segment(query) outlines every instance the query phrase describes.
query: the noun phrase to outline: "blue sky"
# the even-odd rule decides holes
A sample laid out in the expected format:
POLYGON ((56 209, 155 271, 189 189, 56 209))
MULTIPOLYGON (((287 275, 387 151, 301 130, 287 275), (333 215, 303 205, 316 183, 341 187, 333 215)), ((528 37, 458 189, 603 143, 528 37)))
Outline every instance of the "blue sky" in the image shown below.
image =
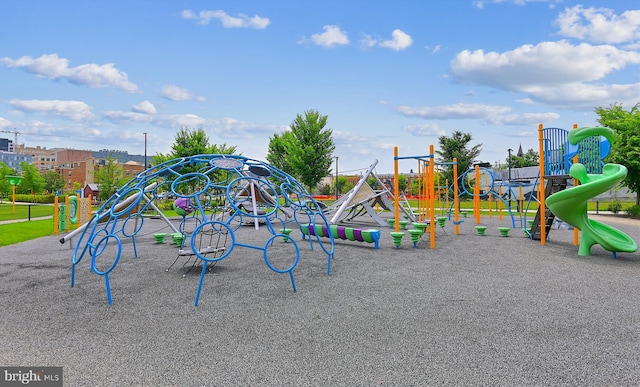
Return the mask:
MULTIPOLYGON (((285 131, 297 115, 314 108, 329 118, 327 127, 333 130, 340 172, 365 168, 378 158, 378 173, 393 172, 393 147, 398 145, 401 156, 428 155, 430 143, 438 147, 438 137, 458 130, 472 134, 474 144, 482 143, 481 161, 504 162, 510 148, 537 149, 537 127, 596 126, 594 107, 619 103, 628 109, 640 101, 640 3, 635 0, 447 0, 381 0, 139 1, 1 0, 0 5, 0 131, 0 137, 13 139, 17 129, 19 143, 35 146, 125 150, 133 154, 144 154, 144 131, 147 135, 147 154, 168 153, 179 127, 204 128, 212 143, 235 145, 243 155, 264 161, 270 136, 285 131)), ((412 161, 401 161, 401 171, 416 167, 412 161)))

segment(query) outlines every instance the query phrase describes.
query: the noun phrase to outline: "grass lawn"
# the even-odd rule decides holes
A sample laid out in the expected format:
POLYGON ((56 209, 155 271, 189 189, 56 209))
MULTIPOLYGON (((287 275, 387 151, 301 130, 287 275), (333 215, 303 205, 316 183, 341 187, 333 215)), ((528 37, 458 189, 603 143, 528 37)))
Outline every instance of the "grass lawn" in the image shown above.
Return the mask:
MULTIPOLYGON (((53 219, 37 220, 6 224, 0 224, 0 247, 22 242, 54 234, 53 227, 53 219)), ((54 207, 50 205, 20 205, 16 204, 14 214, 12 210, 12 202, 0 203, 0 220, 29 219, 29 206, 31 211, 30 215, 32 219, 37 217, 48 216, 52 216, 54 207)), ((606 211, 611 202, 588 202, 588 210, 591 211, 606 211)), ((473 210, 473 202, 469 200, 459 202, 461 210, 467 211, 469 216, 473 210)), ((488 200, 481 200, 481 213, 484 217, 488 214, 489 204, 488 200)), ((531 203, 529 210, 529 216, 533 216, 537 210, 537 203, 531 203)), ((634 202, 623 202, 621 213, 633 206, 634 202)), ((408 204, 414 208, 418 208, 418 200, 410 200, 408 204)), ((172 217, 177 215, 174 210, 163 211, 167 216, 172 217)), ((492 211, 497 211, 498 207, 498 202, 492 201, 492 211)), ((439 214, 442 205, 440 201, 437 201, 435 207, 439 214)), ((334 200, 327 200, 323 203, 330 205, 334 200)), ((515 216, 515 201, 512 201, 514 214, 515 216)), ((419 204, 424 207, 424 201, 419 204)), ((526 208, 526 202, 522 205, 526 208)), ((502 211, 507 211, 504 207, 502 211)))
POLYGON ((5 202, 0 204, 0 221, 6 220, 25 219, 29 219, 29 212, 32 219, 33 218, 53 215, 54 209, 54 205, 32 204, 28 205, 22 204, 15 204, 15 214, 13 211, 13 204, 10 202, 5 202))
POLYGON ((53 235, 53 219, 48 219, 46 220, 41 220, 21 222, 0 225, 0 247, 18 243, 46 236, 53 235))

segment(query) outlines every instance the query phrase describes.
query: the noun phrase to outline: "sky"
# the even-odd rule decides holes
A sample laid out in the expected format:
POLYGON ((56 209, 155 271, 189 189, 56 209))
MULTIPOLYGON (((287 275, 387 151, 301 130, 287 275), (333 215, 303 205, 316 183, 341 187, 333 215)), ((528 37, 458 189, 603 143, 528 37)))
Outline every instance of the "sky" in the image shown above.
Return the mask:
MULTIPOLYGON (((288 130, 295 117, 313 109, 328 117, 326 129, 332 129, 339 173, 359 173, 377 159, 377 173, 393 173, 395 146, 401 157, 428 156, 431 143, 438 149, 438 138, 459 131, 473 135, 469 146, 482 144, 478 162, 504 163, 509 149, 538 150, 537 124, 547 127, 598 126, 594 108, 621 104, 626 110, 640 102, 640 2, 636 0, 273 0, 245 1, 93 0, 0 0, 0 137, 13 140, 17 130, 19 143, 31 147, 122 150, 137 154, 146 154, 169 153, 179 128, 204 129, 211 144, 234 145, 243 156, 265 161, 270 137, 288 130)), ((417 167, 416 160, 400 160, 401 173, 417 167)))

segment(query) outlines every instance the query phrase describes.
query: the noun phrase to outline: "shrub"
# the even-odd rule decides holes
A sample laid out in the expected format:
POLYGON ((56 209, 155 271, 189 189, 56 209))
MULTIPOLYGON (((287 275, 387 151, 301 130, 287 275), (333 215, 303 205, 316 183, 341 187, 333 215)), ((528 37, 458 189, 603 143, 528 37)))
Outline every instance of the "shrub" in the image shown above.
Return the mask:
POLYGON ((640 205, 635 205, 631 207, 630 207, 626 210, 627 214, 633 217, 640 217, 640 205))
POLYGON ((616 214, 622 209, 622 205, 620 201, 618 200, 614 200, 613 202, 609 204, 608 209, 608 211, 610 211, 616 214))

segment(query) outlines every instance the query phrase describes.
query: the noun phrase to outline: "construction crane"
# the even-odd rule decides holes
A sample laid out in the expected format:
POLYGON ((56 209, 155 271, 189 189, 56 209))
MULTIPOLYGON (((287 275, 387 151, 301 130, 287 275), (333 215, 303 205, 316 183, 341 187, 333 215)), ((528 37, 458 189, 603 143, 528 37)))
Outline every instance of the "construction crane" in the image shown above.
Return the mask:
POLYGON ((14 146, 17 146, 18 144, 18 134, 22 134, 23 133, 16 131, 18 130, 14 128, 14 131, 12 131, 0 130, 0 132, 5 133, 13 133, 14 135, 14 146))

